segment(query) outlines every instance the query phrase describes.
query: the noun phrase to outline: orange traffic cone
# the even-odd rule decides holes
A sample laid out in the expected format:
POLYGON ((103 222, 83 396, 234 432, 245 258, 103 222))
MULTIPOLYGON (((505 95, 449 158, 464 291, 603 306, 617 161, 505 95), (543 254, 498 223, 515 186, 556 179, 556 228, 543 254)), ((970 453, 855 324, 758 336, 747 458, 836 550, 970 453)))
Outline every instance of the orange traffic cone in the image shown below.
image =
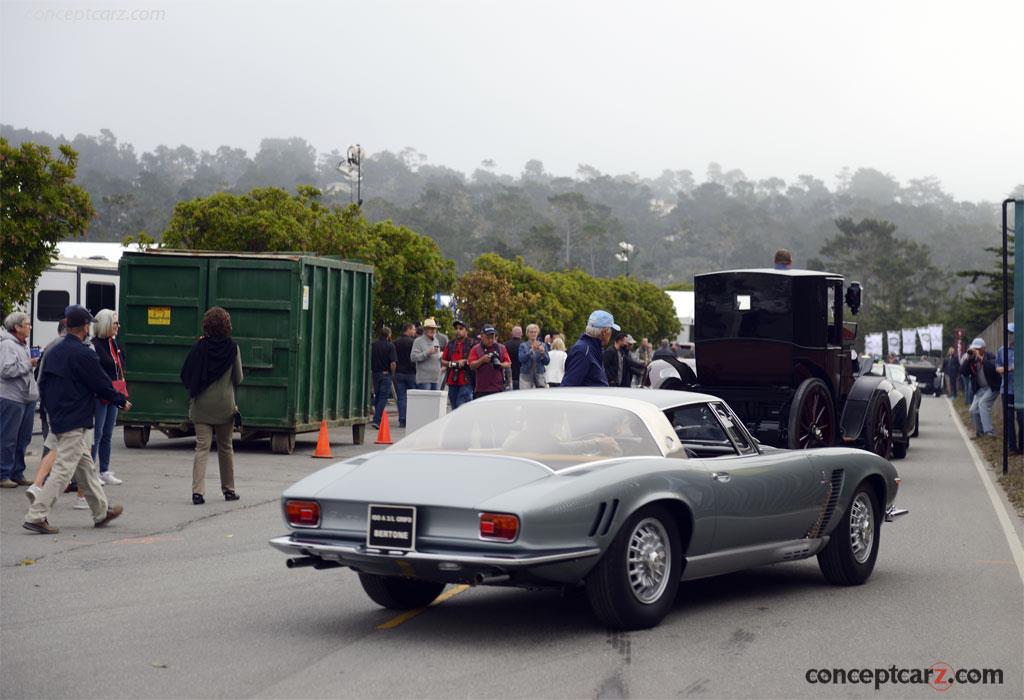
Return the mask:
POLYGON ((326 420, 322 420, 320 426, 317 444, 314 454, 311 456, 314 458, 333 458, 330 448, 329 437, 326 420))
POLYGON ((393 443, 390 437, 389 421, 386 409, 382 413, 376 444, 383 444, 388 445, 393 443))

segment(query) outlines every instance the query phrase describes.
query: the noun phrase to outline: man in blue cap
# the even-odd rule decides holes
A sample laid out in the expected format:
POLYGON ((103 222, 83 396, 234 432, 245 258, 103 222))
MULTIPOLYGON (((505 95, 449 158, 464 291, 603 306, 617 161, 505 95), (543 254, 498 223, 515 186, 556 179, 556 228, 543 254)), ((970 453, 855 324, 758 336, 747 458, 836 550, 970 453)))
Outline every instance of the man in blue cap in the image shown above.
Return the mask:
POLYGON ((123 506, 109 506, 92 459, 89 433, 93 426, 95 396, 130 411, 131 405, 126 396, 114 389, 95 352, 85 345, 89 325, 94 319, 84 306, 72 305, 65 309, 67 332, 63 339, 49 351, 39 381, 40 393, 50 421, 50 427, 57 440, 57 459, 49 477, 32 503, 23 523, 25 529, 38 534, 56 534, 60 530, 47 522, 51 507, 73 477, 82 487, 96 527, 102 527, 121 515, 123 506))
POLYGON ((614 321, 612 314, 603 310, 595 310, 589 317, 585 331, 569 351, 567 357, 561 387, 584 386, 608 386, 608 379, 602 362, 602 349, 610 340, 614 331, 622 330, 614 321))

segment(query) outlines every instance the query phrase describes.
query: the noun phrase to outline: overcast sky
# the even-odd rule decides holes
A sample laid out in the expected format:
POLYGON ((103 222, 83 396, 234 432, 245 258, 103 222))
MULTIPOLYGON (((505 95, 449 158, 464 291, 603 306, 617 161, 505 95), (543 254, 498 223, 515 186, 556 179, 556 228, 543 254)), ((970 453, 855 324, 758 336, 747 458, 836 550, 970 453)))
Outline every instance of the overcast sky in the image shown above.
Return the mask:
POLYGON ((436 163, 471 172, 484 159, 496 160, 499 171, 518 174, 527 160, 537 157, 551 173, 571 176, 582 162, 606 172, 656 175, 664 169, 690 169, 702 180, 709 160, 755 179, 811 173, 831 186, 840 167, 875 167, 902 180, 934 174, 957 199, 999 200, 1024 179, 1024 61, 1021 57, 1024 5, 1021 0, 962 2, 863 1, 664 2, 407 1, 141 3, 2 3, 0 122, 71 136, 107 128, 142 152, 162 143, 211 150, 225 143, 254 153, 262 137, 304 137, 321 152, 358 142, 371 152, 412 146, 436 163))

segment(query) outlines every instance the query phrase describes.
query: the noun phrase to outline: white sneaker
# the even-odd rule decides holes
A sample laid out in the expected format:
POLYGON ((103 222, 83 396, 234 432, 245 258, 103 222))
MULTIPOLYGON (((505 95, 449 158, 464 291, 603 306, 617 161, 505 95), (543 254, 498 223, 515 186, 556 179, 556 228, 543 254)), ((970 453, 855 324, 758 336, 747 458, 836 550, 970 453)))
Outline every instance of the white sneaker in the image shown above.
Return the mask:
POLYGON ((42 489, 34 484, 28 486, 25 493, 30 502, 30 504, 34 504, 34 501, 42 494, 42 489))
POLYGON ((111 470, 107 472, 100 472, 99 477, 101 483, 108 485, 119 485, 123 484, 123 480, 119 479, 111 470))
POLYGON ((85 497, 84 496, 80 496, 76 498, 76 502, 73 508, 76 509, 91 509, 85 497))

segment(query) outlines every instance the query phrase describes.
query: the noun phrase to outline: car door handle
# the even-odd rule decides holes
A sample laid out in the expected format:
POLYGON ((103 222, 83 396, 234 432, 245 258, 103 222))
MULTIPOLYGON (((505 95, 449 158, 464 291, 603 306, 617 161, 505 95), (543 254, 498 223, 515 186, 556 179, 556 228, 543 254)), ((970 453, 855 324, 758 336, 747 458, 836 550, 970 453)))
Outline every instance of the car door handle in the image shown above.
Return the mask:
POLYGON ((711 478, 721 483, 726 483, 730 481, 731 477, 728 472, 712 472, 711 478))

